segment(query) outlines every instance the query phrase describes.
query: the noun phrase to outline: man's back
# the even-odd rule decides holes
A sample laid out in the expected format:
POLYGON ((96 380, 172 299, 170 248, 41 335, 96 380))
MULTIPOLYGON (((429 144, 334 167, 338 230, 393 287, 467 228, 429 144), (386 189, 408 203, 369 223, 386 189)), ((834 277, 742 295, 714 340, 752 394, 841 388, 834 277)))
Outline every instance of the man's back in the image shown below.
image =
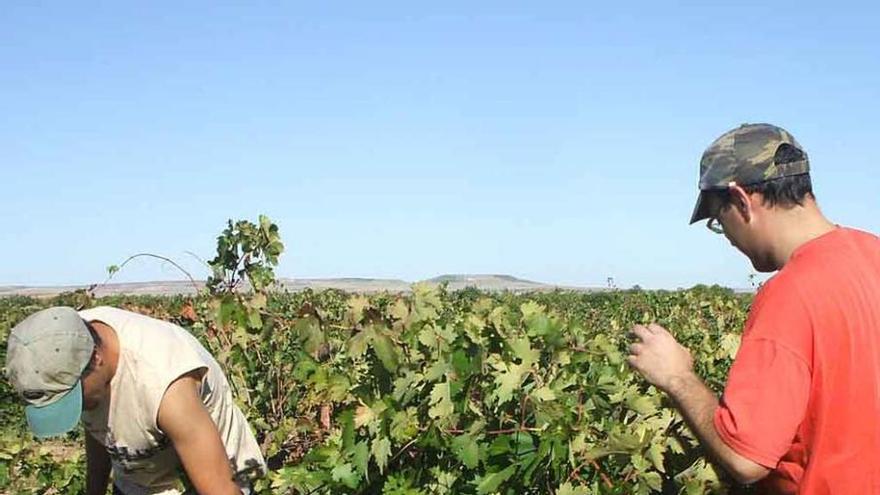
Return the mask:
POLYGON ((116 374, 111 382, 111 398, 109 404, 83 414, 84 424, 91 435, 108 449, 113 463, 116 483, 127 494, 146 493, 144 488, 167 489, 175 484, 180 463, 172 446, 157 424, 159 406, 169 385, 183 375, 195 370, 204 370, 199 396, 218 429, 234 472, 253 466, 265 465, 258 446, 241 411, 235 406, 227 380, 216 361, 189 332, 170 323, 114 308, 100 307, 79 312, 88 321, 101 321, 115 330, 120 344, 119 362, 116 374))

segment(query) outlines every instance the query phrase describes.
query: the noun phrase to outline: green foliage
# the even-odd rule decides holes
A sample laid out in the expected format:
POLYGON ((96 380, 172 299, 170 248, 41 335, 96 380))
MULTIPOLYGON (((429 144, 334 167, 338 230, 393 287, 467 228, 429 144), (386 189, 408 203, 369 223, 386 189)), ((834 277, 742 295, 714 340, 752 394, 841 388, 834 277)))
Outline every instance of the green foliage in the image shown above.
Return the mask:
POLYGON ((236 291, 244 281, 248 281, 254 291, 260 291, 268 288, 274 281, 273 267, 277 265, 278 259, 284 248, 280 238, 278 227, 265 216, 259 215, 258 225, 246 220, 241 220, 234 223, 229 219, 227 227, 217 239, 217 255, 207 264, 213 269, 213 274, 208 280, 207 285, 212 293, 236 291))
MULTIPOLYGON (((681 292, 549 293, 524 295, 445 292, 442 288, 417 286, 411 295, 352 296, 335 291, 268 295, 264 303, 256 292, 234 301, 236 308, 222 310, 225 294, 170 298, 120 297, 99 301, 154 315, 189 327, 223 363, 237 390, 237 398, 256 431, 272 468, 268 477, 257 482, 261 493, 418 493, 422 494, 559 493, 708 493, 725 490, 680 418, 660 394, 627 368, 625 363, 626 331, 633 323, 660 321, 694 351, 698 372, 719 391, 736 350, 750 298, 700 289, 681 292), (254 328, 246 312, 257 309, 263 326, 254 328)), ((76 490, 83 477, 81 458, 51 456, 27 436, 18 400, 5 382, 2 389, 4 430, 0 442, 0 478, 14 479, 12 494, 49 487, 76 490)), ((3 301, 3 342, 12 324, 51 302, 21 298, 3 301)), ((47 445, 52 449, 76 447, 76 437, 47 445)))
MULTIPOLYGON (((659 322, 693 351, 697 372, 719 392, 738 345, 750 298, 717 288, 701 287, 682 292, 618 291, 595 293, 555 292, 520 295, 469 290, 449 293, 443 286, 415 285, 411 294, 350 295, 337 291, 289 293, 272 292, 272 270, 282 249, 275 226, 261 216, 260 226, 232 221, 219 239, 210 291, 193 298, 113 298, 100 301, 169 320, 188 327, 224 365, 238 401, 255 430, 271 468, 268 476, 256 481, 257 493, 438 495, 724 493, 726 489, 678 415, 661 394, 629 369, 625 361, 629 327, 636 323, 659 322), (251 291, 235 291, 241 280, 250 280, 251 291)), ((62 493, 74 493, 82 484, 82 461, 72 456, 61 459, 47 454, 27 436, 18 400, 4 380, 1 387, 3 429, 0 445, 0 482, 11 483, 10 493, 40 492, 50 486, 62 493)), ((2 300, 2 358, 8 329, 31 311, 53 302, 19 298, 2 300)), ((78 446, 76 437, 49 445, 78 446)))

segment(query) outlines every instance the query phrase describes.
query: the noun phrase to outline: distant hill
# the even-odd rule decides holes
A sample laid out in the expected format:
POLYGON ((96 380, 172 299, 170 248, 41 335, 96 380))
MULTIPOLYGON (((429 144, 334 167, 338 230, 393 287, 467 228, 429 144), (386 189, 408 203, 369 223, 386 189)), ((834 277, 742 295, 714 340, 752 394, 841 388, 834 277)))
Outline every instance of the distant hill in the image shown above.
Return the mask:
MULTIPOLYGON (((445 274, 423 281, 430 284, 439 284, 446 283, 449 290, 458 290, 470 287, 488 291, 510 291, 514 292, 543 291, 557 289, 591 291, 604 289, 579 287, 562 287, 521 279, 510 275, 500 274, 445 274)), ((405 293, 410 291, 411 283, 400 279, 360 278, 345 277, 341 278, 302 279, 283 278, 278 281, 283 289, 293 292, 297 292, 307 289, 318 290, 335 289, 358 293, 371 293, 382 292, 405 293)), ((109 284, 96 289, 96 296, 128 294, 133 295, 162 295, 193 294, 205 284, 197 282, 198 288, 188 281, 153 281, 149 282, 109 284)), ((16 285, 12 286, 0 286, 0 297, 14 295, 27 295, 37 297, 49 297, 65 292, 88 288, 88 286, 44 286, 36 287, 16 285)))
POLYGON ((503 281, 513 283, 522 283, 544 285, 537 282, 521 279, 510 275, 500 274, 445 274, 427 280, 426 282, 437 283, 448 282, 452 283, 465 282, 473 280, 482 279, 503 281))
POLYGON ((425 282, 433 284, 438 284, 447 283, 450 290, 459 290, 469 287, 473 287, 481 290, 496 291, 502 291, 507 290, 516 292, 534 290, 552 290, 554 286, 542 283, 521 279, 510 275, 496 274, 446 274, 426 280, 425 282))

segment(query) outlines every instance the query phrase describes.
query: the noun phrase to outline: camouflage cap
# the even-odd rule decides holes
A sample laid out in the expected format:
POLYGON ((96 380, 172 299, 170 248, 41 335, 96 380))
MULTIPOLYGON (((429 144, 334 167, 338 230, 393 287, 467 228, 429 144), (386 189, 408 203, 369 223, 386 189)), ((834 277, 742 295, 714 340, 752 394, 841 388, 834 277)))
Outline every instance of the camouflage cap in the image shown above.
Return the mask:
POLYGON ((751 185, 770 180, 785 177, 809 173, 809 163, 807 155, 791 134, 781 128, 768 124, 745 124, 723 134, 708 147, 703 154, 700 165, 699 196, 690 223, 712 216, 704 191, 727 189, 731 183, 742 186, 751 185))

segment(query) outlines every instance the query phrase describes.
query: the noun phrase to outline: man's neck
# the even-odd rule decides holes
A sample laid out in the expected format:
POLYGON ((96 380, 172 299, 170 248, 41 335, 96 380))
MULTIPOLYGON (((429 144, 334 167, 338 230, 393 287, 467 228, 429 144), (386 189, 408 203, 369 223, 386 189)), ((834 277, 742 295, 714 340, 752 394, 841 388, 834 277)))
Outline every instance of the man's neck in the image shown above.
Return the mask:
POLYGON ((774 234, 774 260, 780 268, 788 262, 794 252, 801 246, 835 229, 837 226, 826 218, 819 209, 815 202, 808 199, 803 206, 781 211, 774 219, 773 226, 774 234))
POLYGON ((91 324, 101 339, 101 345, 105 361, 108 367, 107 380, 108 384, 115 375, 119 359, 120 346, 118 337, 116 331, 111 327, 99 321, 92 321, 91 324))

